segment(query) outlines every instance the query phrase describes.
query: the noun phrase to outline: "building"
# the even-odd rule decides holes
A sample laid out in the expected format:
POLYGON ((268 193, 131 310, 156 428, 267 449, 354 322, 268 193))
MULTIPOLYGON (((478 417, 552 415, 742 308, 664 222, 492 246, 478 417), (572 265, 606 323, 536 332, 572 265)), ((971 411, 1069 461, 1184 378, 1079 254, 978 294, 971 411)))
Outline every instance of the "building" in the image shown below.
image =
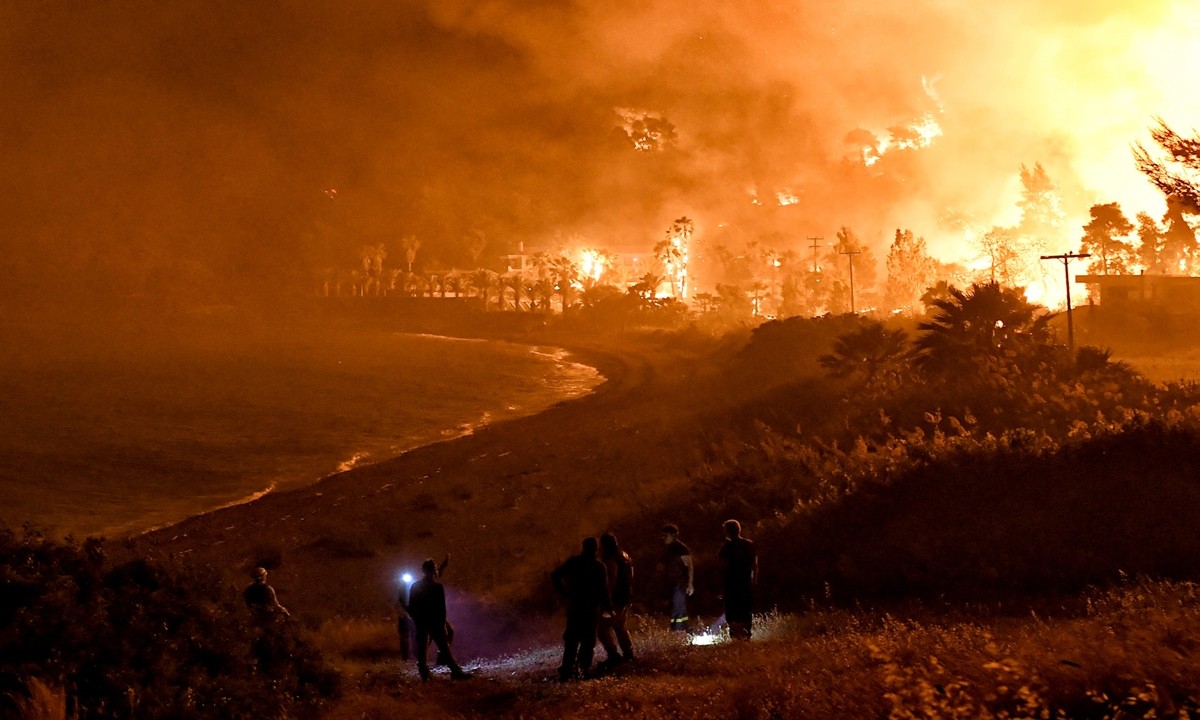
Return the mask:
POLYGON ((1101 306, 1113 308, 1144 308, 1149 307, 1174 312, 1200 314, 1200 277, 1140 274, 1136 275, 1079 275, 1075 277, 1076 283, 1088 285, 1091 300, 1101 306))

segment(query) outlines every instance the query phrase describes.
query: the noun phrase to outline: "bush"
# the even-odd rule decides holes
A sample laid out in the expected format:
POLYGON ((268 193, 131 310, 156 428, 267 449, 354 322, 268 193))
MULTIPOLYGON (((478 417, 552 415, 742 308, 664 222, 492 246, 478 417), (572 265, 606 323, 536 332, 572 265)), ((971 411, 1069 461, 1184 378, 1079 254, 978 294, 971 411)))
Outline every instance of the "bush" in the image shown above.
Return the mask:
MULTIPOLYGON (((0 690, 44 685, 61 687, 78 718, 125 717, 169 718, 266 717, 306 714, 335 693, 337 678, 291 622, 256 626, 238 597, 210 572, 176 563, 136 558, 114 562, 102 540, 56 542, 28 527, 21 534, 0 525, 0 690)), ((18 700, 0 707, 0 717, 16 715, 18 700)))

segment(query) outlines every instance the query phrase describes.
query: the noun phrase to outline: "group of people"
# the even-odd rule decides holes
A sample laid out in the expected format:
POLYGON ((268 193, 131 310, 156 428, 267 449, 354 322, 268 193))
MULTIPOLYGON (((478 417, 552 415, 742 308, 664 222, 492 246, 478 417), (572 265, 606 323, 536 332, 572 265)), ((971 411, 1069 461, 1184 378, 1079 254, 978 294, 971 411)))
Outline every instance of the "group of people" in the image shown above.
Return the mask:
MULTIPOLYGON (((632 596, 633 566, 631 557, 620 548, 614 533, 605 533, 598 543, 594 537, 584 538, 580 553, 570 558, 551 573, 551 581, 568 606, 562 662, 559 669, 559 679, 563 681, 591 677, 595 645, 598 640, 608 656, 596 669, 600 672, 634 658, 632 644, 626 625, 632 596)), ((717 555, 723 566, 723 588, 724 616, 732 639, 749 640, 752 630, 753 589, 758 577, 757 551, 753 542, 741 536, 741 523, 731 519, 723 524, 725 540, 717 555)), ((671 630, 683 632, 690 628, 689 599, 694 593, 695 566, 690 549, 679 538, 679 528, 673 524, 665 524, 660 531, 665 547, 661 563, 667 580, 671 630)))
MULTIPOLYGON (((631 556, 620 547, 616 535, 610 532, 599 537, 584 537, 580 553, 568 559, 549 574, 554 589, 566 600, 567 612, 563 656, 558 678, 563 681, 592 677, 595 647, 598 641, 606 653, 606 659, 595 668, 598 673, 634 659, 633 644, 626 625, 633 596, 634 567, 631 556)), ((452 679, 466 679, 472 676, 457 663, 452 653, 453 628, 447 618, 445 590, 438 579, 449 563, 448 554, 439 566, 431 557, 422 563, 422 578, 400 589, 398 626, 403 660, 409 660, 410 643, 414 644, 418 671, 423 682, 431 677, 427 651, 432 644, 437 650, 436 664, 448 666, 452 679), (413 639, 409 623, 416 629, 413 639)), ((740 522, 730 519, 723 524, 725 540, 717 555, 723 566, 724 615, 731 638, 749 640, 752 629, 753 589, 759 573, 755 543, 741 536, 740 522)), ((690 630, 689 599, 694 593, 695 566, 690 549, 679 538, 679 527, 668 523, 660 529, 665 546, 661 564, 668 585, 671 629, 680 632, 690 630)), ((244 600, 254 613, 264 618, 289 616, 266 581, 267 571, 258 567, 252 572, 253 583, 244 590, 244 600)))
POLYGON ((591 676, 595 645, 598 639, 608 656, 602 665, 606 668, 634 659, 632 641, 625 626, 632 597, 633 565, 630 556, 620 548, 615 534, 605 533, 598 542, 594 537, 583 538, 581 553, 570 558, 551 573, 551 581, 555 589, 567 602, 567 622, 563 637, 564 645, 563 659, 559 669, 559 679, 564 681, 591 676))

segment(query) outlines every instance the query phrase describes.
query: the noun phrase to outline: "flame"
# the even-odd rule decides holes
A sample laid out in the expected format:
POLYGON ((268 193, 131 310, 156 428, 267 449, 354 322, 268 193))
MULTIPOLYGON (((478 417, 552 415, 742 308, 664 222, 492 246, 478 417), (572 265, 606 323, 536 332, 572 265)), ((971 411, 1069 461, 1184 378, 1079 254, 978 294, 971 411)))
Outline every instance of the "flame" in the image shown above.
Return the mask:
POLYGON ((796 204, 799 202, 799 197, 786 191, 780 191, 776 193, 777 202, 781 206, 788 206, 796 204))
POLYGON ((937 138, 943 135, 943 130, 932 113, 926 113, 919 118, 904 126, 890 128, 887 136, 877 137, 874 133, 870 134, 877 140, 874 144, 866 143, 861 148, 862 162, 868 167, 875 165, 885 154, 893 151, 922 149, 931 146, 937 138))
POLYGON ((581 278, 585 278, 595 281, 599 281, 607 270, 610 264, 605 254, 598 250, 594 249, 584 249, 580 251, 578 267, 581 278))

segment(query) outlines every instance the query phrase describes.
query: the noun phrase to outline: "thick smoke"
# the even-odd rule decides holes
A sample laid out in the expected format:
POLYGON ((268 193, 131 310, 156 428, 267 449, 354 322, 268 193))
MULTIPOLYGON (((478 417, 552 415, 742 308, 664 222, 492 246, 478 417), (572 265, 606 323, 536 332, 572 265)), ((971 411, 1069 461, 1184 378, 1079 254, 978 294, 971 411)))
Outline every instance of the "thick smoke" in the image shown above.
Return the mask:
MULTIPOLYGON (((982 228, 1013 221, 1019 165, 1041 162, 1060 186, 1071 218, 1083 218, 1090 203, 1119 201, 1138 209, 1157 200, 1133 168, 1128 149, 1159 114, 1186 127, 1200 115, 1190 86, 1200 28, 1181 2, 998 3, 970 6, 948 1, 823 3, 491 1, 222 3, 145 1, 56 7, 11 4, 0 10, 0 118, 7 147, 0 182, 7 304, 52 301, 196 305, 288 290, 306 292, 322 267, 354 265, 359 247, 382 242, 399 259, 401 238, 415 234, 423 243, 417 264, 484 265, 521 242, 534 247, 577 234, 600 246, 645 250, 682 214, 695 218, 699 237, 730 244, 759 239, 800 250, 807 235, 831 236, 843 224, 882 247, 897 227, 911 228, 945 256, 970 256, 956 217, 982 228), (883 138, 927 116, 942 129, 927 147, 890 150, 868 167, 862 161, 862 138, 883 138), (630 113, 644 113, 671 131, 646 150, 629 133, 630 113), (476 258, 471 248, 481 236, 487 243, 476 258)), ((1060 243, 1075 247, 1073 226, 1060 243)))

